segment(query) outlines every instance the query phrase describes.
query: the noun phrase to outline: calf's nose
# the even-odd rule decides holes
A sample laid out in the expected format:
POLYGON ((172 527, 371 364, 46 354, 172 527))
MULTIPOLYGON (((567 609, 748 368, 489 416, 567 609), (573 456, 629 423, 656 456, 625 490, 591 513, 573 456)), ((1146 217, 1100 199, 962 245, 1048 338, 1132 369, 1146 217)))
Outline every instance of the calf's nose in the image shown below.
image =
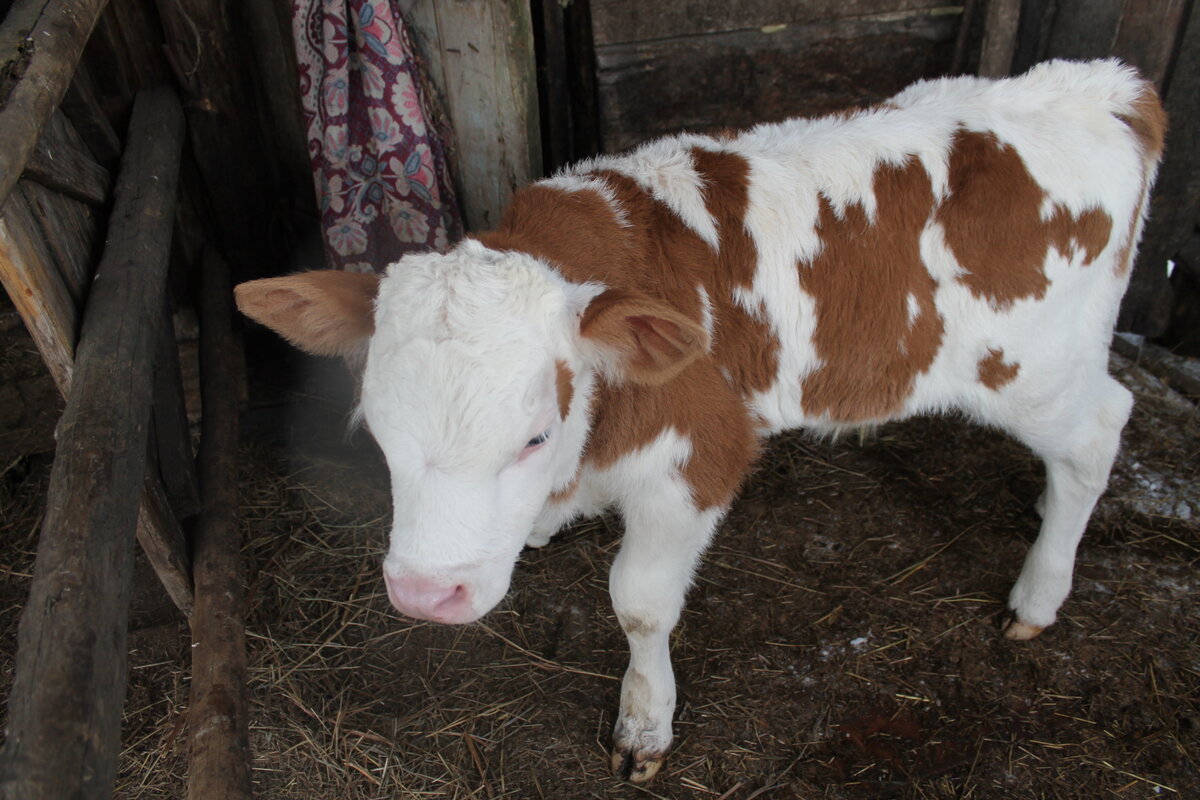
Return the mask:
POLYGON ((441 581, 418 575, 408 574, 393 576, 385 572, 385 581, 390 601, 397 610, 410 617, 450 624, 464 623, 474 620, 476 615, 472 612, 469 591, 465 585, 451 581, 441 581))

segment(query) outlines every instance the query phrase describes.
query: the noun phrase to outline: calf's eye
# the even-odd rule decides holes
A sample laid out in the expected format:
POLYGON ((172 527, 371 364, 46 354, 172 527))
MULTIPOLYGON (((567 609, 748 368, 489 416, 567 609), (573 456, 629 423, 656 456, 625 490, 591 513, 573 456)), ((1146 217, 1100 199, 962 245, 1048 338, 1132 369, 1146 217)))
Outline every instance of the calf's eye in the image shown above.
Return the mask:
POLYGON ((526 445, 527 449, 539 446, 549 439, 550 433, 549 428, 547 430, 530 440, 526 445))

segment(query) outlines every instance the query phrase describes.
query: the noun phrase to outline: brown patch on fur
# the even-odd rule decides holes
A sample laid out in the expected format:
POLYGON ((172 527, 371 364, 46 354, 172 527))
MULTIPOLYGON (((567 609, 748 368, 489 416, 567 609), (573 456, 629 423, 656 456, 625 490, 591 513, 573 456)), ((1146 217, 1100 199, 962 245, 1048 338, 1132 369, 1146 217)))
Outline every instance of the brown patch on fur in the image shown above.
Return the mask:
POLYGON ((565 420, 568 416, 573 395, 573 383, 574 373, 563 360, 555 360, 556 395, 561 419, 565 420))
POLYGON ((751 289, 757 267, 758 253, 744 223, 749 203, 749 164, 740 156, 697 149, 692 150, 696 171, 704 182, 704 196, 707 209, 717 223, 719 241, 716 273, 704 283, 717 322, 714 332, 714 353, 718 362, 741 392, 763 391, 775 382, 777 376, 779 343, 765 319, 765 310, 756 318, 733 300, 734 289, 751 289))
POLYGON ((950 195, 938 211, 937 220, 944 229, 946 242, 967 274, 957 278, 977 297, 986 299, 999 308, 1004 308, 1023 298, 1042 298, 1049 284, 1043 269, 1048 243, 1039 214, 1044 192, 1028 173, 1020 156, 1014 148, 1000 145, 994 135, 959 130, 955 137, 950 155, 949 176, 950 195))
POLYGON ((322 270, 242 283, 235 288, 236 303, 242 313, 275 331, 297 347, 312 354, 326 356, 352 356, 374 332, 374 301, 378 290, 379 276, 331 270, 322 270))
POLYGON ((1161 155, 1164 148, 1168 119, 1159 97, 1152 85, 1146 82, 1141 94, 1133 103, 1132 113, 1128 115, 1118 115, 1119 119, 1131 128, 1141 145, 1145 157, 1157 160, 1161 155))
POLYGON ((998 390, 1015 379, 1019 372, 1020 367, 1019 363, 1005 363, 1004 358, 1004 353, 1002 349, 990 348, 987 355, 978 362, 978 381, 989 389, 998 390))
MULTIPOLYGON (((602 469, 651 442, 670 427, 690 440, 693 454, 681 471, 701 509, 729 504, 758 452, 757 437, 743 399, 750 391, 770 385, 774 378, 778 346, 765 323, 753 319, 732 302, 734 286, 750 286, 758 256, 744 227, 749 167, 740 156, 694 152, 697 168, 706 183, 705 199, 720 228, 720 246, 716 252, 672 211, 623 174, 604 171, 594 174, 607 184, 628 224, 622 226, 606 201, 595 191, 570 192, 537 185, 518 190, 497 231, 477 237, 486 247, 524 251, 550 262, 571 282, 598 281, 608 288, 585 312, 584 326, 595 326, 605 310, 619 303, 648 302, 681 316, 669 327, 635 328, 635 334, 674 339, 687 327, 702 330, 704 314, 698 286, 709 296, 715 322, 710 351, 685 364, 681 372, 660 385, 611 384, 599 379, 592 403, 592 426, 583 462, 602 469)), ((668 317, 656 311, 655 320, 668 317)))
POLYGON ((1051 243, 1064 257, 1071 258, 1081 249, 1084 254, 1083 266, 1089 265, 1099 256, 1110 240, 1112 228, 1112 219, 1107 213, 1098 208, 1089 209, 1078 217, 1074 217, 1067 209, 1059 205, 1046 225, 1051 243))
POLYGON ((1042 299, 1050 283, 1044 271, 1045 258, 1051 246, 1069 258, 1080 248, 1085 252, 1084 264, 1090 264, 1108 244, 1113 220, 1101 209, 1091 209, 1076 217, 1059 205, 1049 220, 1041 219, 1041 209, 1046 195, 1028 171, 1016 149, 1000 143, 994 135, 961 130, 956 134, 950 155, 949 196, 937 212, 937 220, 944 229, 946 242, 966 273, 958 278, 978 298, 987 300, 995 307, 1003 310, 1022 298, 1042 299))
POLYGON ((826 198, 821 197, 818 226, 824 248, 811 264, 799 264, 800 284, 816 301, 816 327, 812 342, 824 364, 803 380, 802 405, 813 416, 825 414, 837 422, 860 422, 886 417, 898 410, 910 393, 916 376, 929 368, 941 345, 945 325, 933 302, 936 285, 920 257, 918 241, 935 203, 930 179, 923 167, 914 157, 901 167, 881 165, 875 173, 873 188, 878 211, 873 225, 862 206, 851 204, 839 218, 826 198), (910 323, 909 297, 914 297, 919 311, 910 323))

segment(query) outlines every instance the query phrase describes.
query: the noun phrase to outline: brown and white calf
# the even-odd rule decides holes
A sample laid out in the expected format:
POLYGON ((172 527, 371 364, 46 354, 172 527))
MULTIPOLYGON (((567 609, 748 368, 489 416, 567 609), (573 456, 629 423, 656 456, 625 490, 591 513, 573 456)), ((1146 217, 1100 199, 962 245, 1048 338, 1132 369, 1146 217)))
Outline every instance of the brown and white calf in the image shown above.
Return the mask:
POLYGON ((767 436, 794 427, 826 433, 952 409, 1008 431, 1045 459, 1048 485, 1039 504, 1044 523, 1011 593, 1009 638, 1030 638, 1052 623, 1069 590, 1075 549, 1110 471, 1132 397, 1105 372, 1111 330, 1129 275, 1163 141, 1164 116, 1153 88, 1117 62, 1047 63, 1018 78, 994 81, 965 77, 918 83, 877 108, 762 126, 730 138, 679 135, 650 143, 626 155, 596 158, 518 191, 497 230, 465 240, 448 252, 408 256, 375 277, 320 271, 238 286, 239 308, 310 352, 365 358, 360 410, 390 464, 395 520, 383 572, 393 605, 408 616, 450 623, 473 622, 502 600, 522 546, 541 546, 569 520, 613 507, 624 518, 625 536, 610 575, 611 597, 631 650, 615 732, 614 766, 643 781, 656 772, 671 740, 675 689, 668 647, 693 571, 767 436))

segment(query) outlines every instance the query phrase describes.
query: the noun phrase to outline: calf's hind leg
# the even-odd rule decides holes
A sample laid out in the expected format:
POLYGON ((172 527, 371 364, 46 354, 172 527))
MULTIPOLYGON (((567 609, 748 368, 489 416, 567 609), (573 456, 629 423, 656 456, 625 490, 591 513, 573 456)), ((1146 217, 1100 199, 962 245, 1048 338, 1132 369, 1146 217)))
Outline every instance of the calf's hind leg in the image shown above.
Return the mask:
POLYGON ((1083 384, 1068 403, 1059 398, 1046 408, 1034 410, 1009 429, 1046 461, 1047 487, 1039 502, 1043 519, 1039 535, 1030 549, 1008 601, 1011 617, 1004 632, 1007 638, 1019 640, 1031 639, 1056 620, 1056 613, 1070 591, 1076 549, 1096 503, 1105 488, 1119 447, 1120 433, 1128 419, 1132 404, 1131 393, 1105 373, 1083 384))

